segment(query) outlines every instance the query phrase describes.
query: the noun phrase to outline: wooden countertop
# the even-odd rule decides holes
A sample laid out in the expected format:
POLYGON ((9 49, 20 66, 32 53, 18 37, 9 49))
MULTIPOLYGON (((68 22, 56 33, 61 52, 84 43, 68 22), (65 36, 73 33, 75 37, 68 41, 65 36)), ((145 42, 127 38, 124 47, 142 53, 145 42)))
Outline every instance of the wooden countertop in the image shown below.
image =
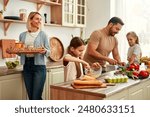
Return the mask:
MULTIPOLYGON (((83 100, 88 99, 92 100, 90 99, 95 99, 97 100, 105 98, 114 94, 123 90, 124 89, 125 89, 138 84, 138 83, 143 82, 147 80, 149 80, 149 77, 148 79, 140 80, 136 80, 128 79, 128 82, 126 83, 116 83, 116 85, 114 86, 107 86, 107 88, 97 88, 81 89, 74 89, 71 85, 72 81, 60 83, 58 84, 54 84, 50 86, 51 92, 51 99, 58 100, 58 99, 63 100, 63 99, 65 100, 72 99, 83 100)), ((103 77, 103 76, 114 73, 114 71, 110 72, 102 74, 102 76, 98 79, 104 80, 103 77)))

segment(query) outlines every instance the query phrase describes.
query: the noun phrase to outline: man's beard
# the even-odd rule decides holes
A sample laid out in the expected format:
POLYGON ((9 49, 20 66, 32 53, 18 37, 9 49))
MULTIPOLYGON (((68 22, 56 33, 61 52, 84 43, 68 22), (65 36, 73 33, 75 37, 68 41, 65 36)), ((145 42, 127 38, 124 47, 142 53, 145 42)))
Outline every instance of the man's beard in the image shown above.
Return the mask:
POLYGON ((109 34, 112 36, 116 36, 114 35, 118 33, 110 31, 109 34))

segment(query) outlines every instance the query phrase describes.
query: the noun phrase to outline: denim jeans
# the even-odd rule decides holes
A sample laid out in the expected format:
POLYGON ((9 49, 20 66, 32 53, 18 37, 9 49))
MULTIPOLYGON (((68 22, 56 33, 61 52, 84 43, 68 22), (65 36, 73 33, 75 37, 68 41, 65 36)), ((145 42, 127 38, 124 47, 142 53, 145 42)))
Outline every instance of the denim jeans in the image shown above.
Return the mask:
POLYGON ((45 81, 46 77, 46 66, 44 65, 34 65, 34 57, 30 57, 32 58, 26 58, 25 63, 23 67, 23 75, 25 84, 29 99, 32 100, 41 100, 42 98, 42 94, 45 81))

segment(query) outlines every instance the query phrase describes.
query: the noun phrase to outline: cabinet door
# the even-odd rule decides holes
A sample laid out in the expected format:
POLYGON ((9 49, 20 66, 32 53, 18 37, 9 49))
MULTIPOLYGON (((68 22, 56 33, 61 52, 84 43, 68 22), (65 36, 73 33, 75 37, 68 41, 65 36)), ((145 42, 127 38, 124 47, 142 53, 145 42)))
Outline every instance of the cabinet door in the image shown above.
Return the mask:
POLYGON ((119 92, 105 98, 107 99, 104 100, 127 100, 128 98, 128 91, 129 90, 125 89, 123 90, 120 92, 119 92))
POLYGON ((64 82, 64 68, 62 67, 63 68, 58 68, 48 69, 47 72, 47 76, 45 86, 45 90, 44 91, 46 92, 43 92, 43 99, 47 99, 46 100, 50 99, 50 85, 53 84, 64 82))
POLYGON ((63 0, 63 5, 62 10, 63 8, 62 12, 63 14, 62 21, 64 26, 74 26, 75 24, 75 12, 76 14, 75 9, 75 1, 77 0, 63 0))
POLYGON ((56 69, 51 69, 50 75, 51 79, 51 84, 54 84, 64 82, 64 69, 62 68, 54 68, 56 69))
POLYGON ((8 75, 0 77, 4 80, 0 80, 0 99, 5 100, 19 100, 26 99, 26 92, 23 80, 22 79, 22 75, 20 74, 15 74, 11 75, 8 75))
POLYGON ((44 100, 48 100, 49 96, 48 98, 49 94, 49 82, 52 82, 48 80, 50 80, 49 75, 50 70, 48 68, 46 74, 46 79, 43 91, 42 96, 43 101, 44 100))
POLYGON ((76 13, 75 17, 76 21, 75 19, 76 23, 76 26, 81 27, 85 27, 86 25, 86 0, 76 0, 76 13))
POLYGON ((147 80, 147 82, 143 83, 144 89, 144 95, 146 100, 150 100, 150 80, 147 80))
POLYGON ((140 84, 138 84, 130 88, 129 89, 129 100, 144 100, 145 99, 144 92, 144 88, 142 83, 140 84))

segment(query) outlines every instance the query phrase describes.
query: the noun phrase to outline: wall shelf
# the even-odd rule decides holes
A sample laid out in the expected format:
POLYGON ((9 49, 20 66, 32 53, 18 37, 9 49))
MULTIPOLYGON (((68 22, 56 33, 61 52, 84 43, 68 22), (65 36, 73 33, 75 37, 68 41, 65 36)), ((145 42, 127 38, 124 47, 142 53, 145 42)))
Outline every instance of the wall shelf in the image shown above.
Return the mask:
MULTIPOLYGON (((34 2, 32 3, 37 3, 37 11, 39 11, 43 5, 54 6, 61 6, 61 3, 59 3, 59 0, 54 1, 56 2, 45 0, 23 0, 21 1, 34 2)), ((5 12, 8 2, 10 1, 8 0, 3 0, 3 6, 5 8, 3 8, 5 12)))
MULTIPOLYGON (((7 32, 9 28, 12 23, 17 23, 26 24, 26 21, 14 20, 7 19, 3 19, 1 20, 0 21, 2 24, 3 22, 4 34, 6 37, 7 33, 7 32)), ((44 26, 48 26, 57 27, 68 27, 73 28, 75 27, 69 26, 65 26, 58 24, 56 24, 44 23, 44 26)))
POLYGON ((13 20, 7 19, 4 19, 0 20, 1 23, 2 21, 4 28, 3 26, 4 30, 4 35, 6 36, 7 35, 7 31, 9 27, 11 24, 12 23, 27 23, 25 21, 13 20))
POLYGON ((52 6, 61 6, 62 4, 57 1, 59 0, 56 0, 56 2, 45 0, 22 0, 25 1, 30 2, 37 3, 37 11, 39 11, 43 5, 52 6))

